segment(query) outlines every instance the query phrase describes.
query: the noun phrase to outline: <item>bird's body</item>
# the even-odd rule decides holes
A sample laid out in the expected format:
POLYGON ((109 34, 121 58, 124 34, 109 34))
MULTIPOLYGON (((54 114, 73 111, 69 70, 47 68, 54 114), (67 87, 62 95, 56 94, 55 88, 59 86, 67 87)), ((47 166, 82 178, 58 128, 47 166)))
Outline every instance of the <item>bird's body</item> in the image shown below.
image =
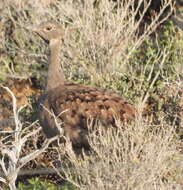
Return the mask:
POLYGON ((64 36, 64 31, 62 27, 58 24, 54 22, 47 22, 39 25, 35 30, 43 39, 49 42, 51 52, 50 61, 48 69, 47 87, 43 96, 41 97, 39 115, 40 122, 44 132, 48 138, 52 137, 59 134, 57 119, 62 122, 61 127, 63 128, 65 135, 69 136, 74 146, 85 147, 89 146, 88 145, 86 136, 88 132, 88 121, 94 120, 96 121, 100 121, 104 127, 116 127, 115 120, 117 118, 124 122, 135 119, 135 114, 136 112, 134 107, 117 94, 104 89, 90 87, 77 84, 73 84, 66 82, 63 72, 60 66, 59 51, 61 47, 61 40, 64 36))
POLYGON ((52 137, 59 133, 58 129, 55 122, 56 117, 60 119, 64 122, 62 126, 66 135, 70 137, 71 141, 77 146, 86 145, 86 135, 88 130, 87 126, 89 122, 93 119, 100 121, 104 127, 116 127, 115 123, 115 119, 121 119, 121 121, 125 121, 134 120, 135 114, 133 106, 128 103, 118 95, 103 89, 95 88, 74 84, 64 84, 66 85, 61 85, 49 91, 42 97, 41 104, 43 105, 40 111, 40 121, 44 131, 47 137, 52 137), (48 110, 52 111, 52 115, 48 113, 48 110))

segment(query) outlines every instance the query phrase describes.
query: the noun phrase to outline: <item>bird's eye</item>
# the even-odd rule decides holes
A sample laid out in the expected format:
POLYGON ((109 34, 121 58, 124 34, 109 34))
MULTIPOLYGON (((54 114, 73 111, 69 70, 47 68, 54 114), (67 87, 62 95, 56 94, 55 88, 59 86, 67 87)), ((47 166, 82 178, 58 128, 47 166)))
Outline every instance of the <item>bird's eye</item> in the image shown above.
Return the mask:
POLYGON ((52 29, 52 27, 51 26, 47 26, 46 29, 46 31, 51 31, 52 29))

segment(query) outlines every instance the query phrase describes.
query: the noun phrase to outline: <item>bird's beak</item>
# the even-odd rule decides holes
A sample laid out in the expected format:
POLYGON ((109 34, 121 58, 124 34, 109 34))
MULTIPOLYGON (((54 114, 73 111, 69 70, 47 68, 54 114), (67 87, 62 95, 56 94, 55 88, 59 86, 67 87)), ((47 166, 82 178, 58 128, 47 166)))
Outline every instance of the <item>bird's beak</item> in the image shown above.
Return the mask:
POLYGON ((38 28, 34 26, 34 27, 31 28, 31 31, 35 33, 38 33, 38 28))
POLYGON ((28 25, 24 27, 26 28, 25 29, 32 32, 37 33, 38 32, 38 28, 36 26, 28 25))

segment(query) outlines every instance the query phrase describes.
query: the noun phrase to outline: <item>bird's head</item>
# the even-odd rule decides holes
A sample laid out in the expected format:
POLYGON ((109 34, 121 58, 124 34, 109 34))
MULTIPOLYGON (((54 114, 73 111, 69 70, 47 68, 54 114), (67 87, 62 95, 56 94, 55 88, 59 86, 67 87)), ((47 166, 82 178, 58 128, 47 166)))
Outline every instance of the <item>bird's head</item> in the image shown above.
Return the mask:
POLYGON ((46 41, 49 42, 52 40, 56 39, 60 39, 64 36, 65 32, 65 31, 62 25, 56 22, 52 21, 46 21, 48 22, 44 22, 38 25, 33 28, 33 32, 37 33, 38 35, 46 41))

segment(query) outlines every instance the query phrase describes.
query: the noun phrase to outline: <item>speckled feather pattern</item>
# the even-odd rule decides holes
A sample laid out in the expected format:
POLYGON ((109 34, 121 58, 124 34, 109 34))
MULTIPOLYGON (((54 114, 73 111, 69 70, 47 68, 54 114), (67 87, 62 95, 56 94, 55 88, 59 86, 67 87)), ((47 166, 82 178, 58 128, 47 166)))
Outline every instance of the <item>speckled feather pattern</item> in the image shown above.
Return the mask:
POLYGON ((40 120, 43 130, 48 138, 49 138, 59 133, 55 123, 54 117, 50 114, 49 114, 48 110, 53 112, 55 116, 59 118, 63 122, 62 126, 66 135, 70 137, 71 141, 81 147, 83 143, 87 143, 85 135, 86 135, 88 130, 87 125, 87 121, 94 119, 100 121, 104 127, 116 127, 115 118, 121 119, 121 121, 127 121, 135 119, 135 110, 133 106, 125 101, 123 98, 116 94, 107 90, 98 88, 93 88, 85 86, 74 84, 64 84, 66 85, 61 85, 47 92, 41 99, 40 104, 42 105, 40 111, 40 120))

